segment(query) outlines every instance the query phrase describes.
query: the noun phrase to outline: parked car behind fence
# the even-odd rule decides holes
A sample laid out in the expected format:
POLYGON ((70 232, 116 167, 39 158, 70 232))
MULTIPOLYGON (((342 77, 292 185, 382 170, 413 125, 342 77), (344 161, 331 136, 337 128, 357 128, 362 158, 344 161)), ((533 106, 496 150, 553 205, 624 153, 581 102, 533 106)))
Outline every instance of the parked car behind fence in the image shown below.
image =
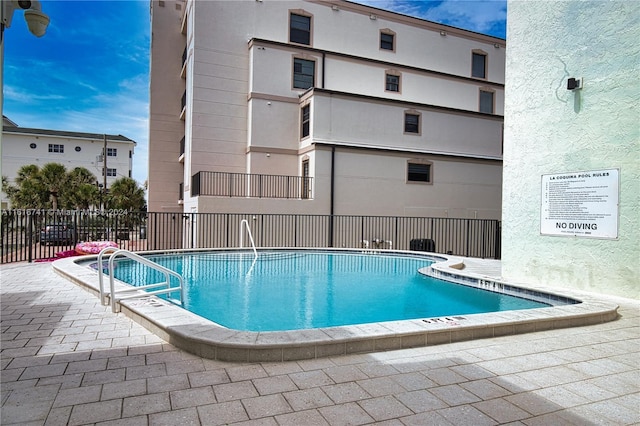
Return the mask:
POLYGON ((54 224, 49 224, 43 227, 40 232, 39 239, 40 243, 44 245, 65 245, 76 244, 77 236, 75 228, 73 224, 59 223, 52 223, 54 224))

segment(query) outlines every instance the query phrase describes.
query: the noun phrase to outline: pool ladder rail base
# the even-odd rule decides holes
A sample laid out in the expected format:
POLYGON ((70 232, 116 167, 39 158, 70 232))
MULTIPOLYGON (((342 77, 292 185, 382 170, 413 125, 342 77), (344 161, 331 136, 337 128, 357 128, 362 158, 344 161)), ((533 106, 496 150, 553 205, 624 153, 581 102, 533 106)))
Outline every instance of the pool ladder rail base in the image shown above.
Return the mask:
POLYGON ((245 229, 248 236, 250 244, 251 242, 251 247, 254 253, 254 262, 258 257, 258 255, 255 243, 252 234, 248 221, 244 219, 240 222, 239 243, 239 247, 242 248, 244 247, 244 231, 245 229))
POLYGON ((107 247, 98 254, 97 265, 99 281, 100 300, 102 305, 107 305, 106 296, 109 296, 112 312, 119 312, 119 308, 118 301, 127 299, 142 298, 154 295, 167 294, 167 299, 172 302, 182 306, 183 297, 184 281, 181 275, 141 256, 127 250, 111 247, 107 247), (158 271, 164 275, 165 281, 156 283, 142 285, 123 290, 115 291, 115 281, 114 276, 115 260, 119 257, 125 257, 158 271), (104 287, 104 269, 103 258, 110 252, 107 269, 109 277, 109 293, 106 293, 104 287), (171 277, 177 278, 179 285, 171 287, 171 277), (179 292, 180 296, 179 301, 170 297, 171 293, 175 293, 179 292))

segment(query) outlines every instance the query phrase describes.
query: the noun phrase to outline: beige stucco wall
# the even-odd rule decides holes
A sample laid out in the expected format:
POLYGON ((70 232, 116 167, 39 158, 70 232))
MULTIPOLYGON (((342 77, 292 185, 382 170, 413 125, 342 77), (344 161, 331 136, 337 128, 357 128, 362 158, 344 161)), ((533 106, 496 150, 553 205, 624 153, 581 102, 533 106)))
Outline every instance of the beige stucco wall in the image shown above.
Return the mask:
POLYGON ((502 273, 507 279, 531 283, 570 287, 636 298, 640 298, 640 135, 640 86, 638 79, 640 68, 640 3, 635 1, 589 1, 543 2, 508 1, 508 50, 506 71, 502 273), (619 231, 617 239, 540 236, 541 174, 619 168, 619 231), (575 92, 567 90, 567 77, 584 78, 583 89, 575 92))
MULTIPOLYGON (((345 147, 336 147, 334 157, 334 215, 360 215, 369 212, 383 216, 411 216, 500 219, 500 186, 502 169, 500 160, 492 162, 417 154, 366 151, 345 147), (433 184, 406 183, 407 165, 408 160, 421 160, 431 163, 433 170, 433 184)), ((313 196, 309 200, 258 199, 231 197, 198 197, 197 211, 273 213, 329 214, 331 206, 331 148, 326 146, 312 152, 313 196)), ((267 161, 278 161, 273 154, 267 161)))
POLYGON ((150 70, 150 97, 149 145, 148 210, 156 212, 181 211, 183 207, 178 204, 179 192, 179 183, 183 181, 183 166, 178 160, 180 152, 180 141, 185 132, 185 122, 180 120, 181 98, 184 88, 184 81, 181 77, 182 64, 180 60, 185 44, 185 36, 178 31, 182 17, 182 2, 166 1, 161 8, 158 1, 154 1, 152 12, 152 52, 153 57, 150 70), (164 30, 171 27, 172 31, 164 30))
POLYGON ((319 93, 313 97, 312 114, 313 127, 311 137, 316 141, 335 141, 370 147, 383 147, 396 150, 437 153, 471 157, 501 159, 502 117, 493 118, 470 113, 444 111, 434 108, 378 101, 374 102, 367 98, 357 98, 319 93), (420 115, 420 134, 408 134, 404 132, 404 115, 407 110, 420 115))
POLYGON ((264 212, 329 214, 331 207, 331 145, 338 145, 334 206, 334 214, 428 215, 471 218, 500 218, 502 120, 505 46, 502 40, 380 11, 375 19, 370 19, 371 8, 341 1, 336 12, 329 3, 317 1, 221 1, 153 2, 153 26, 150 143, 150 209, 163 211, 177 207, 186 212, 264 212), (287 175, 301 175, 302 161, 308 156, 314 191, 311 200, 272 200, 201 196, 191 197, 191 176, 200 171, 287 175), (321 94, 291 87, 294 56, 316 60, 316 88, 324 85, 325 93, 321 94), (288 42, 289 10, 303 10, 313 16, 312 46, 307 47, 288 42), (435 176, 433 185, 406 184, 407 160, 417 158, 433 162, 435 176), (471 78, 471 51, 477 49, 487 52, 487 79, 471 78), (404 110, 419 109, 423 131, 420 136, 403 134, 404 110), (495 116, 478 113, 480 88, 495 90, 495 116), (306 101, 312 105, 311 136, 300 141, 300 108, 306 101), (401 73, 401 93, 385 92, 385 71, 391 69, 401 73), (379 49, 380 30, 395 31, 397 39, 395 52, 379 49), (180 35, 177 31, 180 12, 174 6, 185 5, 187 24, 180 35), (182 134, 174 134, 181 127, 186 140, 183 162, 178 162, 178 145, 182 134), (181 121, 176 105, 186 87, 186 109, 181 121), (182 70, 174 65, 187 46, 186 66, 182 70), (184 201, 179 205, 175 189, 184 181, 184 201), (368 146, 372 150, 341 150, 347 145, 368 146), (385 192, 379 193, 366 183, 381 182, 385 192), (372 195, 384 197, 385 203, 378 202, 372 195))

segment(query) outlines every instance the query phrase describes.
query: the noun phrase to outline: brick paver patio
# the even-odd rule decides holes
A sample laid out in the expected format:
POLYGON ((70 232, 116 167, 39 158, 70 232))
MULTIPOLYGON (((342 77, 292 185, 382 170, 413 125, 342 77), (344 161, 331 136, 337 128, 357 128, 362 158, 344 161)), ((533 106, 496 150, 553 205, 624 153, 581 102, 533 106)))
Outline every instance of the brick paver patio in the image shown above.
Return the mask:
POLYGON ((399 425, 640 425, 640 300, 603 297, 620 305, 620 320, 598 325, 501 337, 404 350, 283 363, 242 364, 207 360, 174 348, 122 314, 114 314, 94 296, 54 273, 49 264, 14 264, 1 267, 1 424, 56 425, 210 425, 225 424, 278 425, 349 425, 372 424, 399 425))

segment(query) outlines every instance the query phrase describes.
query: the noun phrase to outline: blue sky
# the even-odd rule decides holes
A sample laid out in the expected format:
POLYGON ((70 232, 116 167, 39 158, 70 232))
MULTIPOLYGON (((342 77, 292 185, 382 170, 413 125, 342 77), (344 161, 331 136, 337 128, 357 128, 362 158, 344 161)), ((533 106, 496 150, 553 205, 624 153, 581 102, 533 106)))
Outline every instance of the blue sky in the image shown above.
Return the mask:
MULTIPOLYGON (((147 179, 148 159, 148 106, 150 27, 149 2, 145 0, 78 1, 74 0, 42 0, 42 10, 52 19, 44 37, 37 38, 29 33, 21 11, 15 11, 11 27, 5 30, 4 81, 4 114, 20 126, 37 128, 96 133, 121 134, 137 142, 134 158, 133 177, 141 184, 147 179)), ((502 38, 506 37, 506 0, 359 0, 360 3, 502 38)))

